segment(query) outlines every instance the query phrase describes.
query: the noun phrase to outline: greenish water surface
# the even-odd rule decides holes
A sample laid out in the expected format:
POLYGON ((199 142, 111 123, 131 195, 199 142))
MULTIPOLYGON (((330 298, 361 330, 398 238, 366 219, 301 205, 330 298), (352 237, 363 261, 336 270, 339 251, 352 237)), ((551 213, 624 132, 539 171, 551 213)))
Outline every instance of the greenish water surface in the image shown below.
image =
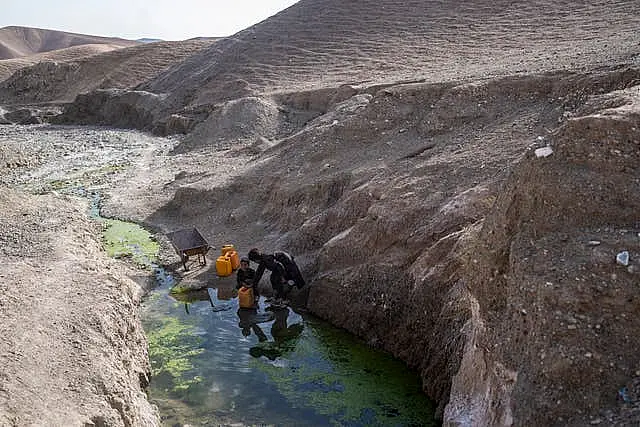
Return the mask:
POLYGON ((221 299, 217 288, 176 296, 169 293, 170 280, 165 283, 154 291, 143 304, 143 319, 149 342, 153 377, 149 392, 151 401, 158 405, 165 425, 214 425, 239 423, 245 425, 308 426, 424 426, 437 425, 433 418, 434 406, 422 392, 418 375, 387 354, 373 350, 355 337, 316 318, 287 308, 270 311, 262 298, 258 312, 239 310, 236 297, 225 289, 221 299))

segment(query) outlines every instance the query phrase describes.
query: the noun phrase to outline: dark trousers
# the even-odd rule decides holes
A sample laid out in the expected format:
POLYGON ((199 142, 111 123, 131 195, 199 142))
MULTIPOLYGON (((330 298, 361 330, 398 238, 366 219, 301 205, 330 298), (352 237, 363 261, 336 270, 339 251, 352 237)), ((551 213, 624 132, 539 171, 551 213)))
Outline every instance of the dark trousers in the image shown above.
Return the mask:
POLYGON ((270 281, 273 289, 275 293, 275 298, 285 298, 286 296, 284 290, 284 276, 272 272, 270 277, 270 281))

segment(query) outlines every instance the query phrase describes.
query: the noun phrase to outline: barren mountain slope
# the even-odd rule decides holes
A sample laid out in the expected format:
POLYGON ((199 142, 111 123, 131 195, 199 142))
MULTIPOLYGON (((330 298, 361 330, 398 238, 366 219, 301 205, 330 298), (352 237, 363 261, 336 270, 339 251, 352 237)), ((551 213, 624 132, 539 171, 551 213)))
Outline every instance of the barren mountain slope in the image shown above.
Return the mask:
MULTIPOLYGON (((42 62, 18 70, 11 77, 0 83, 0 104, 4 105, 41 103, 46 102, 70 102, 80 93, 102 88, 125 88, 132 87, 156 75, 166 68, 182 60, 214 42, 205 40, 191 40, 176 42, 159 42, 106 51, 97 55, 93 50, 87 51, 78 47, 72 53, 67 49, 51 52, 40 58, 29 57, 20 60, 37 59, 42 62)), ((0 68, 4 64, 0 60, 0 68)))
POLYGON ((76 60, 97 54, 107 52, 113 50, 123 48, 121 46, 110 44, 88 44, 77 46, 25 56, 11 59, 0 60, 0 82, 6 79, 19 69, 33 65, 39 62, 66 62, 76 60))
POLYGON ((170 98, 176 105, 205 104, 250 94, 278 91, 290 91, 348 84, 362 85, 401 80, 421 80, 432 82, 536 72, 554 69, 580 69, 636 54, 640 36, 637 30, 640 26, 640 3, 618 0, 604 2, 582 1, 488 1, 458 2, 435 0, 394 1, 396 0, 346 2, 337 0, 303 0, 279 14, 223 41, 148 83, 143 89, 158 93, 171 92, 170 98))
POLYGON ((68 108, 64 122, 110 124, 152 130, 159 133, 181 132, 206 118, 217 102, 248 96, 329 88, 347 84, 359 87, 403 81, 442 82, 541 72, 552 70, 582 70, 619 61, 638 61, 637 47, 640 42, 640 3, 618 0, 603 2, 537 0, 533 1, 479 0, 473 2, 368 0, 355 2, 332 0, 303 0, 284 11, 248 29, 222 40, 138 88, 159 96, 154 100, 127 93, 96 94, 83 99, 68 108), (130 104, 134 118, 126 120, 113 112, 115 105, 130 104), (186 117, 178 127, 172 126, 172 113, 186 117))
POLYGON ((9 59, 32 55, 32 54, 62 49, 74 46, 89 44, 104 44, 115 45, 121 47, 132 46, 140 43, 139 42, 117 38, 112 38, 78 34, 52 30, 14 26, 0 28, 0 59, 9 59))

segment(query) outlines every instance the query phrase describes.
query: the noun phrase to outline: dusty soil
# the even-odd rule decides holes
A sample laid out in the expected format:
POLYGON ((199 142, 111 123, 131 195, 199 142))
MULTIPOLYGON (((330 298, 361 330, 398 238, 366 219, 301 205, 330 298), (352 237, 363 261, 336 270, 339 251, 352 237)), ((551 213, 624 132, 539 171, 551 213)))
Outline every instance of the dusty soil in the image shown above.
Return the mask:
MULTIPOLYGON (((88 167, 90 182, 104 195, 103 213, 142 223, 159 233, 165 264, 180 268, 163 235, 178 228, 195 225, 214 246, 232 242, 242 251, 254 246, 287 249, 296 255, 311 286, 293 297, 316 314, 390 352, 421 372, 426 393, 436 400, 445 425, 637 425, 640 421, 640 360, 633 337, 639 334, 637 290, 640 282, 640 157, 640 63, 639 5, 633 2, 478 2, 467 6, 442 2, 348 2, 304 0, 275 17, 208 47, 131 91, 99 91, 84 95, 68 106, 60 121, 128 126, 163 133, 188 132, 183 138, 167 140, 122 131, 75 128, 3 127, 3 180, 8 200, 60 209, 71 225, 87 220, 64 214, 76 201, 51 193, 55 183, 88 167), (126 166, 110 176, 94 172, 107 158, 126 166), (628 266, 615 262, 622 250, 631 254, 628 266), (538 148, 552 151, 546 158, 538 148)), ((141 390, 135 380, 145 362, 135 339, 127 340, 138 364, 112 372, 125 379, 116 390, 90 392, 91 410, 72 412, 71 423, 107 413, 111 395, 141 390)), ((14 384, 1 416, 29 424, 37 418, 24 403, 41 376, 48 385, 54 372, 28 376, 33 385, 14 384)), ((20 234, 39 238, 34 245, 17 244, 20 248, 47 247, 49 228, 35 229, 32 221, 13 220, 20 234)), ((145 402, 123 399, 129 406, 123 424, 140 425, 148 421, 145 402)), ((31 335, 21 345, 28 355, 49 342, 49 338, 31 335)), ((23 372, 8 343, 0 353, 12 362, 7 378, 23 372)), ((209 270, 190 274, 185 281, 194 287, 207 285, 209 270)), ((73 324, 80 318, 65 299, 60 313, 73 324)), ((42 328, 63 343, 71 338, 44 321, 42 328)), ((19 205, 3 203, 6 218, 19 218, 19 205)), ((18 300, 26 291, 16 283, 3 297, 18 300)), ((22 319, 19 305, 7 303, 7 317, 22 319)), ((97 234, 68 235, 85 247, 97 234)), ((5 335, 17 342, 17 330, 26 330, 24 319, 5 335)), ((24 274, 26 287, 39 285, 39 275, 24 274)), ((120 292, 109 304, 124 310, 120 292)), ((91 259, 111 265, 97 249, 91 259)), ((98 357, 92 361, 103 370, 109 361, 98 357)), ((132 335, 140 336, 135 317, 131 317, 132 335)), ((20 264, 20 258, 5 256, 7 265, 20 264)), ((63 257, 60 262, 69 268, 77 264, 63 257)), ((61 362, 75 366, 73 353, 61 362)), ((44 249, 38 259, 54 254, 44 249)))
POLYGON ((148 366, 145 337, 140 329, 136 309, 141 293, 137 285, 130 279, 131 273, 104 256, 96 224, 87 219, 86 204, 63 196, 29 196, 4 188, 0 192, 2 229, 0 236, 2 247, 1 259, 5 266, 2 275, 1 321, 0 424, 8 426, 35 425, 153 425, 157 416, 140 387, 148 382, 148 366))
POLYGON ((0 253, 3 264, 0 304, 1 344, 0 425, 114 425, 158 425, 158 415, 143 392, 149 380, 149 365, 146 342, 138 317, 137 307, 147 285, 147 273, 108 258, 102 247, 100 223, 89 218, 89 198, 58 193, 73 188, 97 191, 109 182, 113 167, 126 165, 149 149, 148 138, 127 132, 9 127, 0 127, 0 167, 2 171, 0 253))

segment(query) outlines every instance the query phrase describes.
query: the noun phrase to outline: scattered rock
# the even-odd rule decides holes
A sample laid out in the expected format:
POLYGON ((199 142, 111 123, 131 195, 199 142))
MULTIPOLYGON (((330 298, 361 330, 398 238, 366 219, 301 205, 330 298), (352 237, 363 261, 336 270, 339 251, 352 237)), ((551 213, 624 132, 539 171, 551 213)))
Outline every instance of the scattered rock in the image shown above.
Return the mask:
POLYGON ((628 251, 623 251, 619 253, 618 253, 616 257, 616 262, 621 265, 626 266, 630 265, 629 264, 629 255, 628 251))
POLYGON ((537 158, 543 157, 547 157, 551 155, 553 153, 553 149, 550 147, 549 146, 545 147, 539 148, 535 150, 535 154, 537 158))

